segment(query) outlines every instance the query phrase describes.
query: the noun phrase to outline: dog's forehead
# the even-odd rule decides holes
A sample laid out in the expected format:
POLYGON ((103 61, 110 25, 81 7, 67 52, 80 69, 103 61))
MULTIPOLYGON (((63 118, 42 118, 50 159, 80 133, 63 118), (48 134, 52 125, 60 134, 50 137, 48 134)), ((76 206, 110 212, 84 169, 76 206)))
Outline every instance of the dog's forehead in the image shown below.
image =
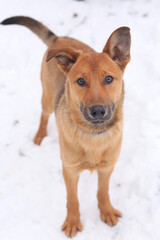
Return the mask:
POLYGON ((95 73, 106 72, 109 74, 120 74, 122 73, 120 69, 116 63, 110 58, 108 54, 104 53, 98 53, 94 52, 92 53, 88 53, 80 55, 80 56, 78 59, 77 64, 75 64, 74 72, 77 73, 86 73, 86 74, 91 72, 97 74, 95 73))

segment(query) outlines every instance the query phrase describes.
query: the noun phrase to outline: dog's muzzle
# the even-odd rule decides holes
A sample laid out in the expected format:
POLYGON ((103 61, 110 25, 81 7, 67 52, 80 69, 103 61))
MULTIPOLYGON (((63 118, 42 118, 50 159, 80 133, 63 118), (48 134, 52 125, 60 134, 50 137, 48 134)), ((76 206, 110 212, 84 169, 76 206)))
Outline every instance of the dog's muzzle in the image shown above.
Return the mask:
POLYGON ((110 104, 112 105, 106 105, 108 106, 102 105, 94 105, 90 107, 84 107, 82 103, 81 105, 81 109, 80 107, 82 113, 83 113, 84 118, 88 121, 94 124, 102 124, 107 121, 111 119, 112 115, 112 113, 115 107, 114 103, 110 104))

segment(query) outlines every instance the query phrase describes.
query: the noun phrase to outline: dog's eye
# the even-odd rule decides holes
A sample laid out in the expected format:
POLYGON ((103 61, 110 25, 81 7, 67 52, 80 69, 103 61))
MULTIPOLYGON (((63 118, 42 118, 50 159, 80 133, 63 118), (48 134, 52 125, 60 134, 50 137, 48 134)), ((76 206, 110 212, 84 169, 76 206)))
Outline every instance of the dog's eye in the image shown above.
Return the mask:
POLYGON ((83 78, 79 78, 77 81, 78 85, 81 86, 85 86, 87 84, 85 80, 83 78))
POLYGON ((104 84, 108 85, 109 84, 115 79, 111 76, 109 75, 107 76, 106 76, 104 80, 104 84))

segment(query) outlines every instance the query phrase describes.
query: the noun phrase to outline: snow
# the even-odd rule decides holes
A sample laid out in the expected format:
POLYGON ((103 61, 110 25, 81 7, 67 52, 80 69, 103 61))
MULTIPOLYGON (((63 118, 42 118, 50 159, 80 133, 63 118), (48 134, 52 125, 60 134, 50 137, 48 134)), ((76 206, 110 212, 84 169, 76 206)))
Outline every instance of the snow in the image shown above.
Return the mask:
MULTIPOLYGON (((159 0, 117 0, 113 1, 97 0, 76 1, 72 0, 27 0, 1 0, 0 16, 2 20, 8 17, 18 15, 24 15, 32 17, 42 22, 59 35, 67 35, 78 39, 87 43, 98 51, 102 50, 105 43, 112 31, 121 26, 127 26, 131 27, 132 42, 131 61, 127 67, 124 77, 125 81, 124 122, 124 134, 121 154, 110 182, 110 193, 113 206, 122 211, 123 216, 115 227, 110 227, 101 222, 97 205, 96 193, 97 189, 97 174, 84 171, 81 175, 79 186, 79 195, 81 218, 84 228, 83 232, 78 234, 75 239, 100 240, 106 239, 127 240, 156 240, 160 239, 160 135, 160 66, 159 62, 160 50, 160 17, 159 13, 160 5, 159 0), (78 16, 74 17, 75 12, 78 16)), ((1 37, 0 42, 0 117, 0 236, 1 240, 51 240, 67 239, 60 229, 66 214, 66 196, 65 187, 61 171, 61 163, 59 151, 58 136, 54 114, 51 116, 48 127, 48 135, 43 141, 40 147, 33 144, 32 140, 38 128, 41 110, 40 102, 42 91, 39 76, 42 58, 46 47, 35 35, 25 28, 17 26, 0 26, 1 37)))

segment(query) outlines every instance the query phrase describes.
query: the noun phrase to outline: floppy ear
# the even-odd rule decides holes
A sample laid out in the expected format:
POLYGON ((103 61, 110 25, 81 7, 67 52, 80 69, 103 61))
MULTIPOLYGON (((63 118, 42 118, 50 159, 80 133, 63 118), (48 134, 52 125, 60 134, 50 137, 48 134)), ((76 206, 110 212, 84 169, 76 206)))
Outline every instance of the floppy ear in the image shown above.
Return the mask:
POLYGON ((70 48, 62 48, 60 49, 52 48, 48 50, 47 56, 46 60, 47 62, 54 57, 56 58, 58 62, 58 66, 62 72, 63 71, 66 75, 67 73, 75 62, 76 62, 77 59, 82 52, 83 51, 77 50, 73 49, 75 48, 68 47, 70 48))
POLYGON ((127 27, 121 27, 114 31, 109 38, 103 50, 103 52, 104 52, 108 53, 111 58, 117 63, 122 70, 124 70, 127 64, 130 60, 130 48, 131 42, 130 29, 127 27))

